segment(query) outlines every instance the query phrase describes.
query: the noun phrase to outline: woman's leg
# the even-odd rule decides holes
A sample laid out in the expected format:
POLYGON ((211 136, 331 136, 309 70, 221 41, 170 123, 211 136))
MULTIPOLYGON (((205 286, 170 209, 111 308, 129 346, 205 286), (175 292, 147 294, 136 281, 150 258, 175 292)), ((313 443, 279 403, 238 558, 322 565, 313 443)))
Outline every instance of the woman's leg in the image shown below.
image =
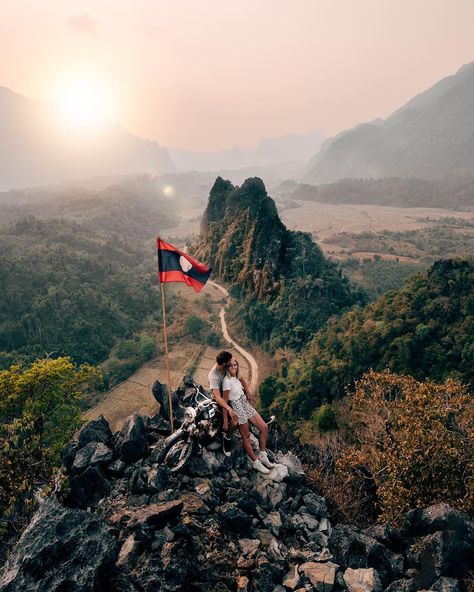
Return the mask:
POLYGON ((243 446, 247 454, 251 459, 254 462, 257 458, 251 444, 250 440, 250 436, 249 427, 248 423, 239 425, 239 430, 241 434, 243 446))
POLYGON ((260 431, 259 442, 259 447, 261 451, 266 451, 266 446, 268 431, 268 427, 266 423, 260 415, 257 413, 249 419, 249 422, 256 427, 260 431))

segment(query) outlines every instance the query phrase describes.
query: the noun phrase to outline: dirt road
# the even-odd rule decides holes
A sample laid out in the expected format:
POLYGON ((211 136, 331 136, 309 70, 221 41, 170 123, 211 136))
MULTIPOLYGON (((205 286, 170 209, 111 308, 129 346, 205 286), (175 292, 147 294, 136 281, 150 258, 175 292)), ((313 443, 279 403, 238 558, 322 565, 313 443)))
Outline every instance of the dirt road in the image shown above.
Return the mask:
MULTIPOLYGON (((251 373, 251 377, 249 386, 251 391, 255 394, 258 384, 258 366, 256 360, 251 354, 236 343, 229 335, 225 318, 225 310, 228 303, 227 303, 219 310, 219 315, 221 323, 221 328, 224 338, 231 346, 237 350, 250 366, 251 373)), ((225 288, 214 282, 208 281, 209 284, 222 292, 227 299, 229 298, 229 293, 225 288)))
MULTIPOLYGON (((164 355, 143 366, 128 379, 107 392, 100 403, 85 413, 85 418, 91 420, 103 415, 110 425, 113 432, 120 429, 126 417, 135 412, 144 415, 152 415, 158 411, 158 404, 152 394, 152 386, 156 379, 165 384, 167 383, 164 355)), ((198 297, 187 287, 175 287, 181 297, 189 302, 193 311, 198 315, 196 299, 207 293, 214 317, 219 310, 220 327, 216 325, 215 330, 221 330, 225 340, 230 344, 229 351, 238 359, 242 376, 250 381, 250 389, 255 392, 258 382, 258 366, 253 356, 233 341, 228 332, 225 320, 225 309, 227 302, 223 302, 223 296, 228 299, 228 291, 216 283, 209 281, 198 297)), ((170 359, 171 389, 177 389, 184 375, 191 371, 196 382, 207 387, 209 371, 214 364, 219 349, 207 346, 203 350, 203 346, 183 339, 170 347, 169 355, 170 359)))

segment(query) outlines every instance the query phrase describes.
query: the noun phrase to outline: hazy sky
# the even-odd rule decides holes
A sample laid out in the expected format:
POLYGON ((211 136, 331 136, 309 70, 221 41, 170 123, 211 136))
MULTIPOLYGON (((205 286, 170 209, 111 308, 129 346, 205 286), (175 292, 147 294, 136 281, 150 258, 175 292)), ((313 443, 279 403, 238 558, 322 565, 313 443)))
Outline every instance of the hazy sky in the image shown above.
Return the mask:
POLYGON ((251 148, 262 137, 307 132, 321 127, 328 136, 362 121, 385 116, 420 91, 474 59, 474 0, 28 0, 0 0, 0 84, 31 98, 54 99, 60 88, 76 77, 91 80, 105 89, 114 117, 133 132, 164 145, 202 150, 221 149, 237 144, 251 148))

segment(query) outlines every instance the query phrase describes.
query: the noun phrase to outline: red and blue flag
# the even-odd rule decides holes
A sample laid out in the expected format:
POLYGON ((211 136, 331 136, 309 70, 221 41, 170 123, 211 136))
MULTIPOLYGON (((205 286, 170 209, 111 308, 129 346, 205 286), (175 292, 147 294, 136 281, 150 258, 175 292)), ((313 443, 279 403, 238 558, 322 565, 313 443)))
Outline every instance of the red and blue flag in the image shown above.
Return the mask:
POLYGON ((181 251, 174 246, 157 237, 158 263, 158 274, 160 283, 175 282, 183 282, 192 287, 197 293, 201 290, 209 278, 211 271, 208 267, 199 262, 188 254, 181 251))

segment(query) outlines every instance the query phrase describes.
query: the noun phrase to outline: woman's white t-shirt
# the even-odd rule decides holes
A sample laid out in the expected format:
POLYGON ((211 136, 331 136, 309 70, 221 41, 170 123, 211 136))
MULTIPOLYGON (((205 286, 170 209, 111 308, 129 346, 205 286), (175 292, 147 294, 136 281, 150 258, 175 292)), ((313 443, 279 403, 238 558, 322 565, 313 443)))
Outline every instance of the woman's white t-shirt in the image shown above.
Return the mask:
POLYGON ((245 394, 242 384, 237 377, 233 377, 225 376, 223 380, 222 387, 223 392, 229 390, 229 401, 234 401, 238 400, 241 396, 245 394))

